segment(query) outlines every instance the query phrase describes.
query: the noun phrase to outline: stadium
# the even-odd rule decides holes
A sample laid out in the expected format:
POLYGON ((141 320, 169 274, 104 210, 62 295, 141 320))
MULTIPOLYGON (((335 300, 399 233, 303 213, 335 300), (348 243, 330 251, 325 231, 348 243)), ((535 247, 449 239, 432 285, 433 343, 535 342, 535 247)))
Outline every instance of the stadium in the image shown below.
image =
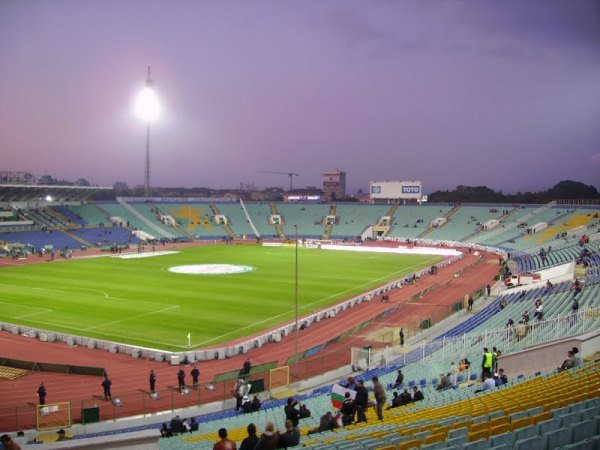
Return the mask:
POLYGON ((3 185, 0 190, 3 205, 0 237, 4 254, 1 260, 3 365, 1 430, 34 429, 40 441, 55 439, 56 428, 68 429, 74 445, 128 445, 158 438, 158 427, 176 413, 199 420, 200 430, 160 440, 160 448, 210 448, 216 430, 225 424, 235 440, 242 441, 249 416, 261 429, 268 420, 282 422, 285 399, 294 395, 314 412, 300 424, 302 445, 314 448, 355 445, 347 448, 442 448, 457 441, 469 448, 502 440, 524 446, 585 441, 597 410, 598 261, 597 247, 599 216, 598 206, 561 202, 540 205, 375 203, 316 203, 250 202, 239 199, 118 198, 114 201, 89 201, 97 188, 3 185), (352 376, 368 380, 377 375, 391 394, 396 372, 402 368, 406 387, 420 386, 427 400, 396 409, 383 423, 357 424, 332 434, 305 435, 331 405, 331 384, 352 376), (498 391, 476 397, 483 347, 502 349, 499 365, 509 374, 509 382, 498 391), (261 410, 248 416, 235 410, 232 392, 247 358, 253 364, 247 376, 251 393, 262 399, 261 410), (438 391, 439 374, 466 357, 473 366, 456 376, 454 389, 438 391), (545 306, 543 317, 532 319, 523 336, 506 323, 520 318, 539 298, 545 306), (557 373, 565 352, 574 346, 581 350, 582 362, 579 368, 557 373), (112 398, 105 402, 100 384, 106 374, 112 380, 112 398), (45 406, 36 404, 36 390, 41 382, 48 390, 45 406), (578 311, 571 310, 574 279, 580 286, 578 311), (192 386, 189 373, 195 365, 201 371, 198 386, 192 386), (189 376, 183 390, 176 384, 179 367, 189 376), (157 375, 157 388, 150 392, 147 379, 151 369, 157 375), (577 387, 560 396, 567 379, 577 387), (562 417, 574 417, 570 426, 562 417))
POLYGON ((263 450, 294 447, 309 450, 596 450, 600 448, 600 89, 600 3, 596 0, 430 0, 176 1, 138 0, 38 1, 0 1, 0 274, 0 449, 263 450))

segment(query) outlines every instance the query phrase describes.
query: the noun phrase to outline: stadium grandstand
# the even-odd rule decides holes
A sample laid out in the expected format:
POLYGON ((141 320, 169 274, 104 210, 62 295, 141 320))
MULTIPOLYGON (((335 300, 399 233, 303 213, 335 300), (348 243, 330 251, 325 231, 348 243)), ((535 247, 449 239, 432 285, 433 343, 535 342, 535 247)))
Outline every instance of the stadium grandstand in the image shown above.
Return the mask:
MULTIPOLYGON (((299 422, 300 446, 314 450, 493 449, 597 449, 600 441, 600 207, 553 202, 543 205, 382 204, 251 202, 221 198, 118 198, 114 201, 93 201, 93 195, 111 188, 0 184, 0 272, 7 285, 19 281, 15 268, 72 259, 94 261, 101 255, 155 253, 155 247, 175 250, 198 246, 259 246, 294 249, 303 248, 366 250, 375 259, 391 251, 438 256, 437 260, 310 312, 224 342, 193 346, 178 351, 98 338, 84 333, 97 327, 64 322, 58 331, 21 322, 51 311, 9 304, 0 323, 3 342, 0 362, 0 432, 13 434, 19 429, 40 448, 107 448, 212 449, 221 427, 239 444, 247 436, 246 427, 251 421, 261 433, 270 421, 284 432, 287 398, 294 398, 312 412, 299 422), (331 392, 353 392, 352 380, 364 380, 372 400, 373 377, 380 379, 390 405, 395 392, 421 390, 425 399, 384 410, 380 421, 374 406, 366 409, 367 421, 318 431, 328 410, 339 416, 331 392), (485 348, 502 350, 493 360, 492 375, 502 368, 508 380, 482 391, 482 365, 486 364, 485 348), (259 410, 245 413, 232 394, 241 379, 249 385, 248 397, 257 396, 263 402, 259 410), (176 416, 199 423, 197 429, 183 433, 176 416), (39 405, 36 392, 41 382, 49 389, 45 405, 39 405), (113 396, 104 398, 100 384, 110 376, 113 396), (150 369, 160 381, 159 390, 148 387, 150 369), (67 431, 68 443, 56 443, 59 428, 67 431), (196 365, 200 371, 199 383, 191 382, 190 370, 196 365), (567 353, 577 347, 578 355, 566 366, 567 353), (180 367, 187 375, 186 383, 177 385, 180 367), (165 423, 171 437, 161 437, 160 428, 165 423), (441 375, 450 379, 450 384, 440 389, 441 375), (399 369, 404 379, 396 382, 399 369)), ((112 299, 98 287, 79 286, 72 307, 92 310, 112 299), (86 297, 90 290, 99 290, 98 297, 86 297)), ((124 336, 136 330, 127 330, 125 298, 114 304, 114 324, 124 336)), ((59 295, 34 286, 32 298, 59 295)), ((165 316, 165 329, 171 325, 166 314, 171 305, 157 311, 165 316)))

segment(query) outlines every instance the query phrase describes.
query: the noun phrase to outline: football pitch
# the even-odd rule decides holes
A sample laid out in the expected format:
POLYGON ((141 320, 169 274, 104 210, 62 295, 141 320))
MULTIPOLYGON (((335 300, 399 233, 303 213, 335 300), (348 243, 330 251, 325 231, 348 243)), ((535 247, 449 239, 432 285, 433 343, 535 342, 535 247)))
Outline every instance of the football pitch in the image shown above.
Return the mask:
MULTIPOLYGON (((262 331, 293 318, 295 301, 295 252, 293 247, 264 247, 256 245, 218 245, 183 248, 172 254, 142 258, 125 259, 106 257, 61 261, 25 266, 0 268, 0 321, 169 351, 182 351, 188 349, 188 332, 191 336, 191 348, 208 347, 262 331), (175 266, 225 264, 248 267, 246 272, 227 274, 192 274, 171 272, 175 266)), ((302 316, 440 261, 441 256, 405 255, 359 252, 344 252, 300 248, 298 252, 298 274, 299 312, 302 316)))

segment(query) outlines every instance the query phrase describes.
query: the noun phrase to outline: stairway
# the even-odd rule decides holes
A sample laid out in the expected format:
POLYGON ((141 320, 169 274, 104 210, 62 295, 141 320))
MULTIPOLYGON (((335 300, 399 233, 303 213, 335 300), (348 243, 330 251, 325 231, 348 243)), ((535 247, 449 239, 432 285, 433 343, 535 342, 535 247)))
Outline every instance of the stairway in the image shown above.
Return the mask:
MULTIPOLYGON (((324 235, 324 239, 330 239, 331 232, 334 224, 332 223, 327 223, 324 235)), ((336 204, 332 204, 330 207, 329 214, 327 215, 331 216, 335 216, 336 214, 336 204)))
POLYGON ((242 199, 240 197, 239 201, 242 208, 249 224, 254 232, 257 238, 261 237, 259 232, 255 226, 242 199))
MULTIPOLYGON (((447 219, 447 221, 448 221, 450 217, 456 213, 460 208, 460 205, 456 205, 458 206, 455 206, 443 216, 441 216, 447 219)), ((428 226, 428 228, 418 235, 417 238, 421 239, 434 230, 435 229, 430 226, 428 226)), ((437 228, 439 228, 443 227, 447 222, 445 222, 442 226, 437 228)))
MULTIPOLYGON (((285 236, 281 224, 274 224, 277 234, 280 238, 285 239, 285 236)), ((274 202, 273 201, 270 205, 271 213, 273 215, 279 215, 276 206, 274 202)))
POLYGON ((121 197, 117 197, 116 199, 119 204, 138 219, 146 225, 153 230, 160 236, 170 238, 174 238, 175 236, 168 232, 149 220, 134 208, 123 200, 121 197))
MULTIPOLYGON (((219 224, 227 233, 233 240, 237 240, 237 237, 233 232, 227 223, 221 223, 223 224, 219 224)), ((211 203, 210 206, 214 216, 221 215, 222 215, 218 209, 216 205, 211 203)))

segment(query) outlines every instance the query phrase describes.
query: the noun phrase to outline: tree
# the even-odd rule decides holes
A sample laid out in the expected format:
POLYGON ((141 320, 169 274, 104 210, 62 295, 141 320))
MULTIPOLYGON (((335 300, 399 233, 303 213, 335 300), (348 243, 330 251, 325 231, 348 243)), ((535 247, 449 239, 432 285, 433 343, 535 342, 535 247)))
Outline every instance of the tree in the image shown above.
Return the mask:
POLYGON ((78 178, 74 183, 75 186, 89 187, 90 185, 90 183, 84 178, 78 178))

